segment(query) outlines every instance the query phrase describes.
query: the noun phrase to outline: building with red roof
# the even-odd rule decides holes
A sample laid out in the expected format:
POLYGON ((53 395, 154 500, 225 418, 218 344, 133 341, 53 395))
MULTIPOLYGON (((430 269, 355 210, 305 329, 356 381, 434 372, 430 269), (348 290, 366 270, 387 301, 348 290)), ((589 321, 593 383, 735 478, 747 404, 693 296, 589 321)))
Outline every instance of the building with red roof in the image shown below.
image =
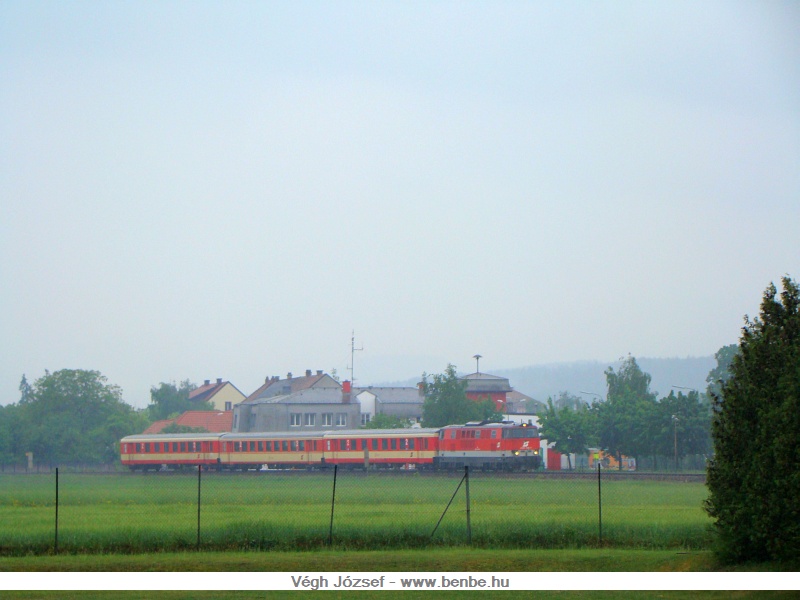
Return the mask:
POLYGON ((142 433, 147 434, 155 434, 159 433, 166 427, 173 424, 180 426, 199 428, 203 428, 209 432, 214 433, 230 432, 232 430, 233 414, 233 410, 225 411, 218 411, 188 411, 173 419, 161 420, 155 422, 142 433))

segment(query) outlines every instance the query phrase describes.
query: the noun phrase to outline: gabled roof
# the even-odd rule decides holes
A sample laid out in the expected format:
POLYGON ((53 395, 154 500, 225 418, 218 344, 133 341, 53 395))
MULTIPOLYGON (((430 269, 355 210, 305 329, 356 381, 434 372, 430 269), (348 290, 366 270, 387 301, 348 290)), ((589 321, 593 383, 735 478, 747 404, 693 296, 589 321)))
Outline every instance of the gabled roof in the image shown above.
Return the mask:
POLYGON ((347 406, 351 404, 358 404, 358 400, 351 393, 351 399, 349 403, 344 403, 341 389, 324 387, 326 388, 309 388, 301 390, 295 393, 272 396, 268 396, 249 400, 250 404, 316 404, 339 405, 347 406))
POLYGON ((232 429, 233 415, 233 411, 186 411, 177 418, 157 421, 150 425, 143 433, 146 434, 154 434, 159 433, 166 427, 173 424, 190 427, 201 427, 210 432, 230 432, 232 429))
POLYGON ((228 381, 222 381, 218 379, 215 383, 208 382, 189 393, 189 401, 204 402, 209 401, 220 391, 226 386, 230 384, 244 398, 244 394, 234 385, 228 381))
POLYGON ((319 371, 315 374, 298 377, 288 377, 284 379, 280 379, 276 377, 267 378, 264 384, 246 398, 243 402, 250 403, 261 399, 292 394, 307 389, 330 389, 341 390, 341 385, 328 375, 319 371))
POLYGON ((508 378, 478 372, 459 378, 463 381, 467 381, 466 393, 471 393, 508 392, 512 391, 508 378))

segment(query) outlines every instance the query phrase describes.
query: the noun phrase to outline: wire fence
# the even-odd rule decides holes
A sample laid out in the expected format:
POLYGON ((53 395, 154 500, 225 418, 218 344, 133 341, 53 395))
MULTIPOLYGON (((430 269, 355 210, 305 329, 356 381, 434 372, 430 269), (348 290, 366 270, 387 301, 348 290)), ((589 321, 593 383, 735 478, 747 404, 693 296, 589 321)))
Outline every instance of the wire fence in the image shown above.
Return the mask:
POLYGON ((600 468, 593 472, 507 474, 472 472, 467 468, 447 473, 346 470, 336 467, 321 471, 281 471, 215 472, 198 469, 177 472, 107 473, 60 472, 24 475, 0 474, 0 555, 91 552, 130 552, 198 550, 311 550, 331 547, 345 549, 384 549, 460 546, 514 548, 632 547, 697 549, 709 547, 709 519, 701 507, 706 493, 703 476, 647 477, 636 474, 607 472, 600 468))

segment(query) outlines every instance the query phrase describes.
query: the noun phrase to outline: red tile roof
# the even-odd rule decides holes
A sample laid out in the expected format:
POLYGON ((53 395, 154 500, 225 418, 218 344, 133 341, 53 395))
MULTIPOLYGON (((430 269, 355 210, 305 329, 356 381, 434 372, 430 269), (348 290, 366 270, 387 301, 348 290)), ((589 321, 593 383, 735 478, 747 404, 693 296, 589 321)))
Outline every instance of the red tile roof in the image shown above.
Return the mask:
POLYGON ((188 410, 175 420, 176 425, 184 425, 188 427, 204 427, 213 433, 225 431, 230 431, 233 427, 233 410, 188 410))
POLYGON ((155 422, 142 433, 148 434, 155 434, 159 433, 166 427, 171 424, 180 425, 190 427, 201 427, 212 433, 223 432, 230 432, 232 429, 233 415, 233 411, 187 411, 175 419, 161 420, 155 422))
POLYGON ((169 419, 165 420, 160 420, 156 421, 149 426, 142 434, 155 434, 160 433, 162 429, 171 424, 176 420, 173 419, 169 419))

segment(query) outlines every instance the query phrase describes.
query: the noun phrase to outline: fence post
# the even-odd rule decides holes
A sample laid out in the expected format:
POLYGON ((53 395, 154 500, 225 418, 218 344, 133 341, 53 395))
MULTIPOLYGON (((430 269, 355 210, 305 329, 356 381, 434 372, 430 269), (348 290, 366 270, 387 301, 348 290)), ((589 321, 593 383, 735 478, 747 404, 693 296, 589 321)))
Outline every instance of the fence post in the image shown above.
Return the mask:
POLYGON ((602 545, 602 506, 601 483, 601 465, 598 460, 597 466, 598 488, 598 507, 599 541, 600 545, 602 545))
POLYGON ((470 502, 469 479, 469 469, 468 465, 465 465, 465 484, 466 506, 466 513, 467 531, 468 545, 471 545, 471 527, 470 502))
POLYGON ((201 475, 202 465, 198 465, 198 483, 197 506, 197 550, 199 551, 200 547, 201 531, 201 475))
POLYGON ((333 487, 331 507, 331 515, 330 524, 328 545, 332 547, 332 535, 334 519, 335 498, 336 492, 336 483, 337 477, 338 465, 334 465, 334 474, 333 487))
POLYGON ((56 470, 55 485, 55 532, 54 549, 54 553, 58 554, 58 520, 59 498, 59 470, 57 466, 56 470))

